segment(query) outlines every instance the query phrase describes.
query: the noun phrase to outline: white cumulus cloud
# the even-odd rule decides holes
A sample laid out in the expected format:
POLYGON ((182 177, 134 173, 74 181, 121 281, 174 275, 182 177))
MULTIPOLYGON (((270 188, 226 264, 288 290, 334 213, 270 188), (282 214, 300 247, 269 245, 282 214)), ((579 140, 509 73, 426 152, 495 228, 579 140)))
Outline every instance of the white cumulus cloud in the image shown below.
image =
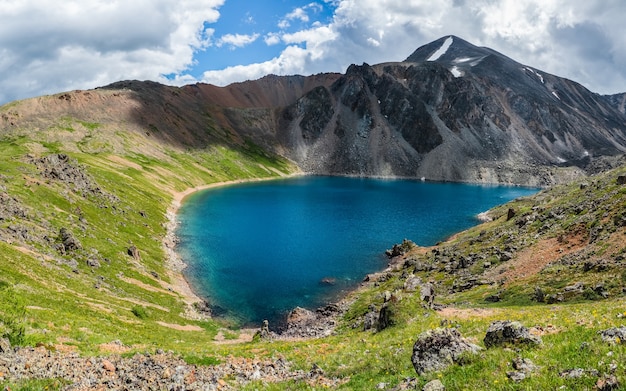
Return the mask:
POLYGON ((259 77, 259 69, 270 68, 276 70, 275 64, 280 57, 281 69, 295 70, 305 74, 327 71, 342 72, 352 63, 402 61, 421 45, 449 34, 457 35, 477 45, 490 47, 518 61, 551 73, 578 81, 595 92, 606 93, 626 92, 626 24, 622 23, 626 11, 626 2, 619 0, 433 0, 337 0, 333 20, 324 27, 325 34, 311 34, 309 30, 287 34, 276 33, 266 38, 266 43, 277 44, 280 40, 287 44, 297 44, 307 52, 307 61, 302 62, 303 54, 288 48, 278 57, 264 63, 238 67, 236 74, 230 69, 209 72, 204 76, 204 81, 226 83, 259 77), (307 67, 302 70, 296 64, 307 67), (293 66, 286 65, 293 61, 293 66))
POLYGON ((217 40, 216 46, 220 47, 224 45, 228 45, 228 46, 241 48, 252 43, 258 39, 260 35, 257 33, 249 35, 241 34, 228 34, 224 35, 217 40))
POLYGON ((0 104, 15 99, 74 89, 92 88, 123 79, 149 79, 163 82, 167 81, 162 75, 182 72, 192 64, 194 52, 208 46, 213 31, 204 24, 215 22, 219 17, 218 9, 225 0, 140 0, 130 1, 66 0, 59 2, 36 0, 0 0, 0 104))
POLYGON ((295 8, 280 20, 292 26, 290 32, 277 26, 275 31, 237 32, 217 38, 213 36, 214 23, 219 20, 219 8, 226 0, 108 0, 66 0, 59 2, 40 0, 0 0, 0 103, 14 99, 79 88, 91 88, 124 79, 147 79, 168 83, 180 84, 202 81, 220 85, 261 77, 267 74, 311 74, 321 72, 343 72, 352 63, 374 63, 403 60, 421 45, 450 34, 457 35, 479 46, 488 46, 526 65, 580 82, 593 91, 601 93, 626 92, 626 24, 622 21, 626 12, 626 2, 619 0, 326 0, 295 8), (202 68, 193 55, 211 46, 243 47, 260 38, 280 54, 267 61, 205 72, 197 78, 189 74, 191 66, 202 68), (336 9, 330 21, 315 19, 323 3, 336 9), (300 31, 292 30, 300 23, 307 27, 300 31))

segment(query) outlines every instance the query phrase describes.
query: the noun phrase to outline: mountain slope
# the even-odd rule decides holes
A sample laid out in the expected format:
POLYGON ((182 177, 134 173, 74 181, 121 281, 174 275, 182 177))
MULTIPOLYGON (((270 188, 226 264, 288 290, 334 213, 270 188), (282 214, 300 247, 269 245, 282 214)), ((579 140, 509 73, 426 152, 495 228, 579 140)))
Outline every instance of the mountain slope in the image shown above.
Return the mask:
POLYGON ((554 76, 520 64, 490 49, 476 47, 452 35, 421 47, 403 62, 374 65, 351 66, 331 87, 312 91, 284 110, 276 139, 305 171, 320 173, 424 177, 428 179, 544 185, 582 173, 577 167, 584 167, 592 158, 623 153, 626 147, 626 117, 605 99, 574 82, 554 76), (569 174, 562 174, 558 167, 568 167, 569 174))
MULTIPOLYGON (((223 87, 199 84, 176 88, 149 82, 120 82, 92 91, 65 93, 53 107, 40 107, 17 120, 8 113, 2 118, 5 124, 13 122, 34 123, 54 113, 81 111, 100 123, 100 116, 116 115, 139 131, 147 127, 151 136, 179 146, 202 147, 207 145, 251 142, 295 162, 303 171, 318 174, 392 176, 490 183, 510 183, 539 186, 562 182, 585 175, 592 165, 606 165, 605 158, 622 154, 626 149, 626 117, 621 96, 606 97, 595 94, 576 83, 521 64, 492 49, 477 47, 455 36, 447 36, 419 48, 403 62, 350 66, 344 74, 322 74, 310 76, 271 76, 223 87), (131 91, 137 99, 131 101, 126 97, 131 91)), ((21 104, 37 107, 35 101, 21 104)))

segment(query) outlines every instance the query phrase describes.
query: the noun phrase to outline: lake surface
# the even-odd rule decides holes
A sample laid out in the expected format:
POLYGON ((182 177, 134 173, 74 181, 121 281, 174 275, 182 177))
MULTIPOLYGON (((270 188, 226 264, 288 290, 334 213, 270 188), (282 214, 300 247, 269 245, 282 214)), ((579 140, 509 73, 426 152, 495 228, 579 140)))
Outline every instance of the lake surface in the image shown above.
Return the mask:
POLYGON ((207 299, 218 315, 231 319, 240 325, 259 325, 267 318, 271 326, 281 322, 289 311, 297 306, 313 309, 336 300, 347 291, 357 286, 366 274, 385 269, 388 261, 384 254, 385 250, 407 238, 422 246, 429 246, 477 223, 476 214, 518 197, 535 193, 537 189, 399 180, 388 180, 334 177, 300 177, 289 179, 234 185, 202 191, 191 195, 179 210, 178 251, 188 266, 185 275, 196 292, 207 299))

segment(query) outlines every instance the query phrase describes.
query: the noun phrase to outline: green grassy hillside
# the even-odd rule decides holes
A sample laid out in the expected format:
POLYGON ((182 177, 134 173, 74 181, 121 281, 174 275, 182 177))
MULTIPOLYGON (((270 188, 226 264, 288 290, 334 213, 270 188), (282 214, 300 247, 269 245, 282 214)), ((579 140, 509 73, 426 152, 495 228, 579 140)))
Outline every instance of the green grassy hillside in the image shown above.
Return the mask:
MULTIPOLYGON (((186 315, 186 298, 179 284, 180 274, 169 269, 163 241, 174 194, 201 185, 239 179, 277 177, 298 171, 291 163, 267 153, 224 129, 212 129, 212 142, 192 146, 172 142, 118 116, 61 115, 46 118, 28 115, 32 102, 16 103, 0 108, 3 124, 0 140, 0 331, 14 345, 42 346, 55 351, 77 351, 86 356, 170 350, 192 364, 213 365, 235 359, 283 358, 299 369, 321 368, 329 382, 251 380, 244 388, 278 390, 336 388, 348 390, 417 389, 437 378, 450 390, 487 390, 592 389, 604 376, 613 375, 626 388, 626 353, 623 342, 604 342, 597 332, 608 328, 626 326, 625 267, 626 186, 617 183, 618 176, 626 174, 626 168, 588 178, 586 182, 557 187, 488 212, 493 219, 432 248, 417 247, 394 259, 390 269, 369 277, 369 281, 346 299, 348 306, 332 336, 318 339, 266 340, 228 344, 215 341, 218 333, 235 342, 242 330, 226 330, 215 320, 195 320, 186 315), (482 347, 486 330, 494 320, 518 320, 543 340, 539 347, 488 348, 447 369, 418 376, 411 363, 412 347, 419 333, 441 327, 454 327, 465 337, 482 347), (430 309, 406 283, 415 277, 436 287, 435 307, 430 309), (515 358, 529 358, 538 368, 527 378, 517 383, 507 377, 515 358), (389 327, 364 331, 367 313, 378 314, 383 306, 387 308, 389 327), (560 375, 576 367, 584 370, 580 378, 560 375)), ((55 387, 56 382, 14 383, 10 389, 55 387)))

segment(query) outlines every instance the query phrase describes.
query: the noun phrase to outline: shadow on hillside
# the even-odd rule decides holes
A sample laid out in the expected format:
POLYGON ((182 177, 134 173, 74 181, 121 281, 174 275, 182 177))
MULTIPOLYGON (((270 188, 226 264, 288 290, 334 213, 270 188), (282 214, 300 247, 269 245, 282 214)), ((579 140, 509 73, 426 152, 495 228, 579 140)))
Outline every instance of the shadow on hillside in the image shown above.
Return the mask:
POLYGON ((134 110, 131 115, 132 121, 145 132, 146 136, 156 138, 165 143, 188 149, 198 149, 217 144, 232 146, 238 142, 238 136, 226 125, 217 123, 214 119, 217 110, 213 106, 214 112, 210 112, 210 106, 203 102, 202 98, 194 93, 194 87, 190 86, 181 88, 163 85, 152 81, 134 81, 122 81, 98 88, 109 90, 131 90, 140 104, 140 109, 134 110))

